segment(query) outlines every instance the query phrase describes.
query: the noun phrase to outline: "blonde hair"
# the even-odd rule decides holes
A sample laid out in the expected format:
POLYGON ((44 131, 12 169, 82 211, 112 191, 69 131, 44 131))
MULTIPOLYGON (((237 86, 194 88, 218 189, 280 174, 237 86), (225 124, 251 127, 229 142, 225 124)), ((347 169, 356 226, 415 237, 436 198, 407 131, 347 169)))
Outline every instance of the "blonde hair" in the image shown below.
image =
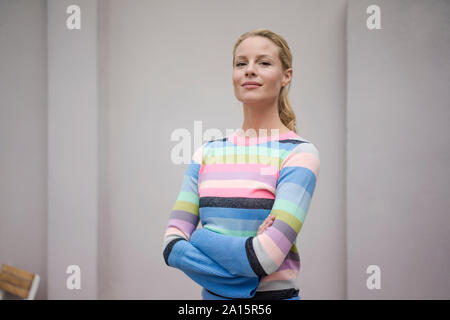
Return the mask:
MULTIPOLYGON (((235 52, 240 43, 247 38, 254 36, 260 36, 265 37, 272 41, 278 48, 279 57, 284 71, 292 67, 292 55, 289 47, 285 39, 281 36, 267 29, 255 29, 245 33, 240 36, 234 46, 233 53, 233 66, 234 68, 235 56, 235 52)), ((280 89, 278 100, 278 112, 281 122, 287 127, 297 133, 296 128, 296 118, 288 97, 288 92, 291 84, 290 82, 287 89, 285 86, 280 89)))

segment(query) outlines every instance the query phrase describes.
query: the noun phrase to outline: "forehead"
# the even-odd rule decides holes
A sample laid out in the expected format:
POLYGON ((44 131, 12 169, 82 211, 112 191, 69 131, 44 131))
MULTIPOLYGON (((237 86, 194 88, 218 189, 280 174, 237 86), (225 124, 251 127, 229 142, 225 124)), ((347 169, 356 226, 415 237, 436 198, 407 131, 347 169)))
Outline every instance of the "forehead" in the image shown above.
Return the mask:
POLYGON ((243 56, 248 57, 254 55, 267 55, 274 58, 277 56, 277 46, 270 40, 264 37, 258 36, 254 36, 246 39, 242 41, 236 49, 235 53, 236 57, 243 56))

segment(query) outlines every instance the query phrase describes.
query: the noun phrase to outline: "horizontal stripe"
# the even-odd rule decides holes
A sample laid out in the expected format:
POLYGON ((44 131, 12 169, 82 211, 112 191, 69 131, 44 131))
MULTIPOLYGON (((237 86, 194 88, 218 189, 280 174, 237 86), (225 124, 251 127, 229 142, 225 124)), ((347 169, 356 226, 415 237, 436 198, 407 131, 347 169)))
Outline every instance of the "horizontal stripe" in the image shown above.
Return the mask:
POLYGON ((210 187, 219 188, 230 188, 237 189, 246 188, 261 189, 265 189, 275 194, 275 187, 258 181, 252 180, 207 180, 199 184, 199 190, 205 188, 212 188, 210 187))
POLYGON ((233 208, 206 207, 200 207, 199 214, 202 220, 212 217, 226 218, 247 220, 264 220, 269 214, 271 210, 265 209, 255 209, 233 208))
POLYGON ((286 223, 287 224, 297 233, 300 231, 302 224, 300 220, 296 217, 290 213, 282 210, 277 209, 273 209, 271 212, 276 218, 286 223))
POLYGON ((293 130, 283 134, 273 135, 267 131, 267 134, 263 134, 260 132, 259 136, 249 137, 244 136, 245 132, 234 131, 227 140, 234 144, 239 145, 253 145, 261 143, 264 143, 268 141, 277 140, 276 141, 289 139, 297 137, 297 135, 293 130))
POLYGON ((283 159, 279 157, 273 157, 264 155, 260 155, 256 158, 249 155, 238 156, 233 154, 231 155, 219 155, 205 156, 202 161, 202 164, 208 164, 206 165, 217 164, 268 164, 280 167, 283 161, 283 159))
POLYGON ((212 180, 249 180, 258 181, 266 184, 271 186, 274 190, 277 182, 277 175, 262 175, 261 170, 257 172, 207 172, 200 175, 198 182, 200 184, 205 181, 212 180))
POLYGON ((174 219, 181 220, 188 222, 194 225, 197 224, 198 220, 199 220, 199 216, 193 214, 188 212, 179 210, 176 210, 171 212, 170 219, 174 219))
POLYGON ((233 197, 229 198, 219 197, 201 197, 199 200, 199 208, 208 207, 216 207, 231 208, 254 209, 272 209, 274 203, 274 199, 249 198, 233 197))
POLYGON ((279 219, 276 219, 273 223, 272 227, 273 227, 277 229, 287 238, 290 243, 294 243, 295 240, 297 236, 297 234, 294 229, 293 229, 285 222, 279 219))
POLYGON ((287 200, 279 199, 276 200, 273 207, 274 210, 280 210, 291 213, 294 216, 301 222, 303 223, 307 208, 309 205, 310 196, 301 198, 300 196, 299 201, 300 203, 297 205, 287 200))
POLYGON ((297 270, 297 272, 300 268, 300 263, 297 259, 297 261, 289 259, 285 259, 281 265, 278 269, 277 271, 279 271, 287 269, 297 270))
POLYGON ((182 201, 191 202, 195 204, 198 204, 199 199, 197 191, 196 193, 192 192, 180 191, 180 192, 178 196, 177 201, 182 201))
MULTIPOLYGON (((203 174, 207 172, 260 172, 262 167, 265 165, 261 164, 250 164, 246 163, 244 164, 232 164, 234 165, 226 164, 205 164, 201 166, 200 170, 200 174, 203 174)), ((277 172, 278 174, 278 167, 273 167, 277 172)))
POLYGON ((275 290, 286 290, 294 288, 298 288, 296 281, 296 277, 295 279, 283 280, 278 280, 274 281, 274 280, 265 281, 261 281, 258 287, 257 292, 269 292, 275 290))
POLYGON ((300 167, 285 167, 280 170, 279 180, 278 181, 278 185, 281 185, 283 183, 294 183, 301 186, 306 189, 310 195, 312 195, 315 187, 316 177, 314 173, 310 170, 306 168, 300 167))
POLYGON ((287 157, 282 165, 284 167, 302 167, 306 168, 310 170, 317 176, 319 172, 320 168, 320 163, 316 155, 315 155, 309 153, 305 154, 296 154, 291 156, 291 155, 287 157))
POLYGON ((254 236, 256 235, 256 231, 246 231, 234 230, 230 230, 222 228, 218 228, 217 226, 211 225, 204 225, 203 227, 206 229, 225 235, 231 236, 250 237, 254 236))
POLYGON ((185 175, 188 176, 192 177, 197 178, 200 167, 200 164, 193 163, 192 160, 191 162, 188 166, 186 170, 185 175))
POLYGON ((229 218, 211 217, 202 217, 202 222, 203 226, 215 227, 231 231, 242 231, 246 232, 248 231, 257 233, 256 232, 264 220, 264 219, 253 220, 247 219, 233 219, 229 218))
POLYGON ((189 238, 188 235, 187 235, 178 228, 174 227, 171 227, 169 223, 168 229, 167 227, 165 235, 167 237, 169 236, 176 235, 180 236, 184 238, 189 238))
POLYGON ((258 235, 254 238, 254 240, 260 242, 260 243, 262 247, 265 251, 276 264, 277 266, 281 265, 282 261, 284 260, 285 254, 281 251, 279 247, 267 234, 263 233, 258 235))
POLYGON ((305 188, 297 184, 293 183, 285 182, 277 187, 276 192, 276 198, 277 200, 281 199, 291 201, 289 202, 295 203, 299 205, 305 209, 307 208, 311 199, 311 194, 306 192, 305 188))
POLYGON ((193 231, 195 229, 195 225, 192 225, 194 224, 182 220, 174 219, 170 219, 168 225, 170 227, 174 227, 178 228, 186 234, 190 236, 190 235, 193 231))
POLYGON ((198 193, 197 179, 191 176, 187 175, 186 174, 183 178, 181 190, 183 192, 198 193))
POLYGON ((267 229, 264 233, 269 237, 270 237, 275 244, 276 244, 283 254, 283 256, 286 256, 290 249, 293 243, 289 241, 284 234, 279 231, 276 227, 272 225, 271 227, 267 228, 267 229))
POLYGON ((263 278, 261 281, 264 282, 279 280, 285 280, 296 279, 296 278, 298 274, 298 270, 286 269, 285 270, 277 271, 263 278))
POLYGON ((182 201, 176 201, 174 206, 172 210, 174 211, 178 211, 177 210, 189 212, 193 214, 198 215, 198 205, 190 202, 182 201))
POLYGON ((308 153, 316 155, 319 160, 320 156, 318 149, 312 143, 308 142, 309 143, 306 143, 299 145, 292 149, 292 154, 299 153, 308 153))
POLYGON ((294 139, 284 139, 286 140, 273 141, 263 142, 259 144, 246 146, 233 144, 231 141, 224 141, 212 142, 205 145, 204 150, 204 154, 210 153, 214 153, 218 149, 234 147, 241 148, 256 148, 260 147, 269 148, 276 148, 282 150, 292 150, 296 146, 302 143, 305 143, 305 141, 294 139))
POLYGON ((267 190, 257 190, 249 188, 245 189, 244 188, 240 189, 234 188, 233 189, 227 188, 204 188, 199 190, 200 197, 216 197, 220 196, 225 197, 238 197, 257 198, 274 199, 275 195, 271 192, 267 190))

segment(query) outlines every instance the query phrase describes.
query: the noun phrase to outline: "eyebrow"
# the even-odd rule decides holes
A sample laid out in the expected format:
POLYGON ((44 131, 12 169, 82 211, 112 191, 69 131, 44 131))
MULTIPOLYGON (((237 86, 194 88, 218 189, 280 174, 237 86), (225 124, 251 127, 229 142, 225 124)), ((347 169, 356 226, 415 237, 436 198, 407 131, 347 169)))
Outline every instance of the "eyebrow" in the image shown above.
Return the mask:
MULTIPOLYGON (((258 55, 257 58, 265 57, 269 58, 273 58, 269 55, 265 54, 260 54, 262 55, 258 55)), ((248 57, 244 56, 238 56, 235 58, 239 59, 240 58, 245 58, 245 59, 248 57)))

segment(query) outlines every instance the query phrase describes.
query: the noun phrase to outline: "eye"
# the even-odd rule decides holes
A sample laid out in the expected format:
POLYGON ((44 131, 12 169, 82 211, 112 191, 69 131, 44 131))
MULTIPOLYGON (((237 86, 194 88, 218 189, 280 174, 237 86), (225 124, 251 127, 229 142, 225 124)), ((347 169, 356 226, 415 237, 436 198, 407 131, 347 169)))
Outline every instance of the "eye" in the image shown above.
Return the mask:
POLYGON ((270 65, 270 63, 265 61, 264 62, 260 62, 265 65, 270 65))
POLYGON ((241 62, 239 63, 238 64, 237 62, 236 67, 238 67, 242 65, 244 64, 241 62))

